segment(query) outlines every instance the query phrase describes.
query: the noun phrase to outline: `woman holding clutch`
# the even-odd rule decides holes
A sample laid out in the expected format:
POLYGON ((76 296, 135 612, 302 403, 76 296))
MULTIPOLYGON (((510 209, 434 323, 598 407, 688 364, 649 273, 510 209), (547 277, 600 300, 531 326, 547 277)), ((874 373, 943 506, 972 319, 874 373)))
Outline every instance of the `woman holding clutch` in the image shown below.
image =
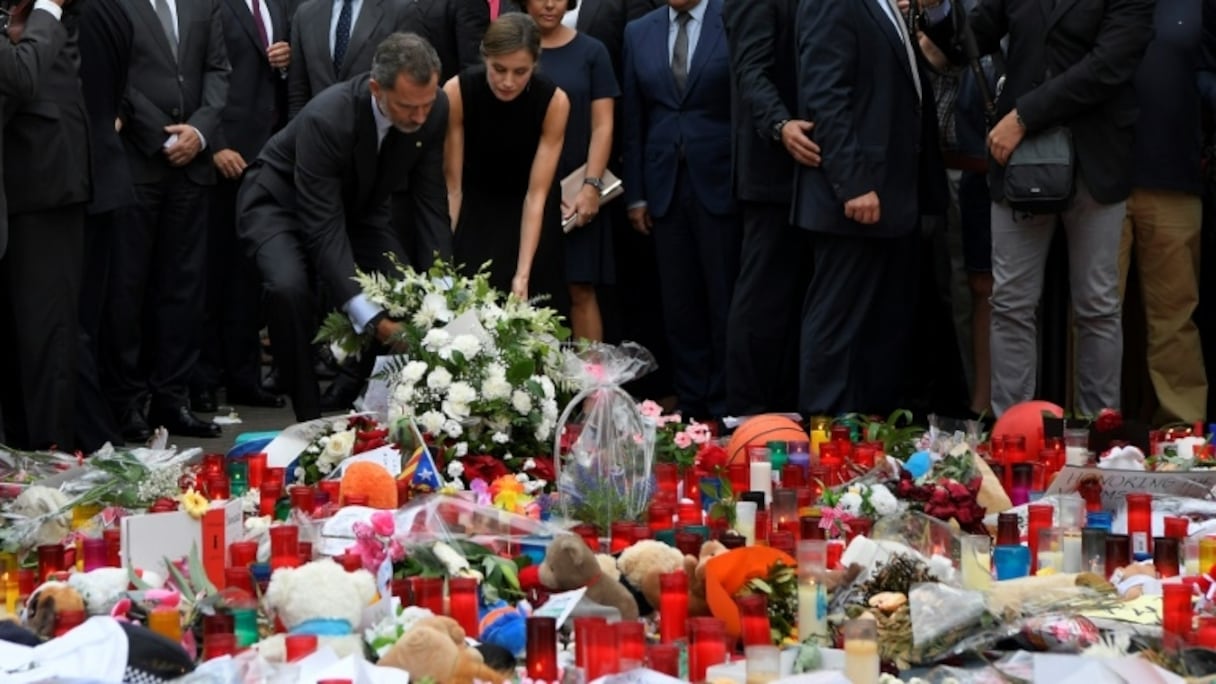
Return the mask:
POLYGON ((491 22, 482 42, 483 65, 469 68, 443 86, 451 109, 445 147, 445 171, 451 216, 454 223, 454 258, 469 275, 490 260, 491 284, 522 298, 548 294, 552 305, 564 312, 564 273, 560 241, 560 197, 555 179, 569 112, 568 98, 551 80, 535 73, 540 53, 540 33, 534 21, 523 13, 508 13, 491 22))
POLYGON ((565 141, 557 170, 559 180, 578 174, 572 181, 581 185, 573 202, 566 191, 561 208, 564 231, 566 277, 571 301, 571 326, 576 337, 598 341, 603 339, 603 323, 596 295, 596 285, 612 285, 615 270, 611 229, 607 216, 599 216, 603 180, 612 149, 614 101, 620 94, 608 52, 601 42, 572 28, 572 11, 577 9, 578 0, 523 0, 523 8, 536 22, 540 30, 542 51, 540 62, 542 72, 559 86, 570 100, 570 113, 565 133, 565 141))

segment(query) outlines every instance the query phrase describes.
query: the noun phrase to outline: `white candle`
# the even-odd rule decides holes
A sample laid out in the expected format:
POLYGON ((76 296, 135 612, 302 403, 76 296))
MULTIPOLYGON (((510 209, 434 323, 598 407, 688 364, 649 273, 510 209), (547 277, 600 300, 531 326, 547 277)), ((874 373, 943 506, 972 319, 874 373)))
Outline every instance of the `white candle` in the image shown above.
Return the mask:
POLYGON ((756 503, 751 501, 739 501, 735 503, 735 511, 736 515, 735 524, 735 530, 745 537, 747 546, 754 546, 756 537, 756 525, 755 521, 757 509, 756 503))
POLYGON ((826 643, 827 631, 827 602, 825 589, 822 584, 813 580, 803 580, 798 587, 798 633, 799 641, 803 642, 812 637, 824 640, 820 643, 826 643))
POLYGON ((1062 571, 1066 573, 1077 573, 1082 571, 1082 538, 1079 534, 1065 533, 1062 537, 1062 550, 1061 554, 1062 558, 1062 571))
POLYGON ((1066 465, 1073 466, 1084 466, 1088 464, 1089 458, 1089 453, 1087 447, 1077 446, 1066 446, 1066 465))
POLYGON ((844 673, 846 678, 853 684, 877 684, 880 677, 880 661, 877 641, 871 640, 852 639, 846 640, 844 646, 845 658, 844 673))
POLYGON ((761 491, 765 493, 765 501, 767 505, 772 502, 772 467, 771 462, 765 461, 754 461, 750 463, 750 491, 761 491))
POLYGON ((1062 571, 1063 563, 1063 555, 1061 551, 1045 550, 1041 548, 1037 552, 1038 570, 1042 570, 1051 568, 1058 572, 1062 571))
POLYGON ((961 571, 963 587, 970 590, 988 590, 992 580, 990 558, 989 553, 964 553, 961 559, 961 571))

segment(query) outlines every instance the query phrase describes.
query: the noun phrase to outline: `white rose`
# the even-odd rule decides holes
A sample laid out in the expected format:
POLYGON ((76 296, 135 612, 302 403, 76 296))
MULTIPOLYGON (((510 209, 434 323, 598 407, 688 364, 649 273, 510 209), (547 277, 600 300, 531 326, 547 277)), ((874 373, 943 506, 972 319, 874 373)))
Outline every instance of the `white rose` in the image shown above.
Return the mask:
POLYGON ((467 442, 457 442, 455 446, 455 454, 457 458, 461 458, 467 455, 468 451, 468 446, 467 442))
POLYGON ((493 443, 500 444, 504 444, 509 443, 510 439, 509 435, 503 432, 497 431, 493 433, 491 439, 493 443))
POLYGON ((331 430, 333 433, 337 433, 346 431, 350 428, 347 419, 338 419, 333 422, 331 426, 331 430))
POLYGON ((450 342, 451 336, 447 331, 440 329, 432 329, 427 332, 422 341, 423 347, 430 351, 434 352, 446 345, 450 342))
POLYGON ((446 389, 452 382, 452 374, 445 368, 440 367, 434 369, 428 374, 426 382, 428 387, 435 389, 446 389))
POLYGON ((870 490, 870 502, 878 515, 883 516, 889 516, 898 513, 900 509, 900 503, 885 485, 875 485, 870 490))
POLYGON ((477 399, 477 394, 475 389, 465 381, 452 383, 448 391, 448 400, 457 404, 469 404, 477 399))
POLYGON ((328 474, 334 469, 334 465, 327 460, 317 462, 319 472, 323 474, 328 474))
POLYGON ((838 503, 838 507, 845 512, 855 517, 861 515, 862 498, 860 494, 850 491, 841 496, 838 503))
POLYGON ((410 361, 402 371, 401 376, 402 381, 411 385, 416 384, 425 374, 428 368, 427 363, 420 361, 410 361))
POLYGON ((458 420, 468 417, 471 412, 470 405, 444 400, 441 405, 444 414, 449 417, 458 420))
POLYGON ((443 413, 433 410, 429 410, 418 417, 418 421, 423 431, 432 435, 437 435, 441 430, 446 419, 443 413))
POLYGON ((446 420, 443 425, 442 431, 452 438, 458 438, 462 435, 463 431, 461 424, 454 420, 446 420))
POLYGON ((434 320, 446 322, 452 320, 452 313, 448 307, 445 297, 436 293, 432 293, 424 296, 420 310, 430 317, 434 320))
POLYGON ((512 406, 522 415, 528 414, 532 408, 532 399, 530 395, 524 391, 520 390, 515 390, 512 394, 511 398, 512 406))
POLYGON ((336 463, 341 461, 349 457, 353 449, 356 438, 355 430, 352 429, 337 433, 330 436, 325 448, 325 459, 331 462, 336 463))
POLYGON ((453 460, 448 465, 446 472, 450 478, 457 479, 463 475, 465 469, 462 462, 453 460))
POLYGON ((475 336, 468 334, 460 334, 453 339, 450 346, 455 351, 459 351, 466 360, 472 360, 481 350, 481 343, 475 336))
POLYGON ((510 384, 506 381, 505 376, 499 376, 489 375, 483 380, 481 388, 482 394, 486 399, 491 401, 505 399, 510 396, 512 388, 510 384))

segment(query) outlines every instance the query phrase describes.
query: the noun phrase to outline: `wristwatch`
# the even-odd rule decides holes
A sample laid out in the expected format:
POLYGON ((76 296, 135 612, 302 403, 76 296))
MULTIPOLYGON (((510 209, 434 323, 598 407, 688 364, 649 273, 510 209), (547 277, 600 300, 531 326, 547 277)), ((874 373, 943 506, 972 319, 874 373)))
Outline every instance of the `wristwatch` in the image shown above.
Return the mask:
POLYGON ((1019 127, 1024 131, 1026 130, 1026 126, 1020 114, 1015 112, 1015 120, 1019 127))
POLYGON ((771 132, 771 136, 774 141, 780 142, 782 139, 782 131, 785 125, 789 123, 790 119, 783 119, 774 125, 771 132))
POLYGON ((583 181, 584 184, 591 186, 602 193, 605 187, 605 185, 602 179, 597 177, 586 177, 583 181))
POLYGON ((387 312, 381 311, 368 321, 365 329, 365 333, 373 335, 376 333, 379 323, 387 318, 387 312))

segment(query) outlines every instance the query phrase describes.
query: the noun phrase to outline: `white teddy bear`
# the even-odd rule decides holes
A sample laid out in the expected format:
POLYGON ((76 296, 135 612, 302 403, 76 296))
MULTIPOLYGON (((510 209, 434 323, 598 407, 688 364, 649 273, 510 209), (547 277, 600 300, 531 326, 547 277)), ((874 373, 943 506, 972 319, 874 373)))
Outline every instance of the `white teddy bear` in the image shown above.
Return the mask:
MULTIPOLYGON (((298 568, 281 568, 274 572, 264 598, 266 610, 277 616, 290 634, 314 634, 318 636, 318 647, 329 646, 341 658, 352 655, 362 658, 363 650, 360 629, 364 611, 378 596, 374 577, 364 569, 349 573, 330 558, 309 562, 298 568)), ((259 642, 255 647, 270 662, 285 661, 285 635, 279 634, 259 642)))

